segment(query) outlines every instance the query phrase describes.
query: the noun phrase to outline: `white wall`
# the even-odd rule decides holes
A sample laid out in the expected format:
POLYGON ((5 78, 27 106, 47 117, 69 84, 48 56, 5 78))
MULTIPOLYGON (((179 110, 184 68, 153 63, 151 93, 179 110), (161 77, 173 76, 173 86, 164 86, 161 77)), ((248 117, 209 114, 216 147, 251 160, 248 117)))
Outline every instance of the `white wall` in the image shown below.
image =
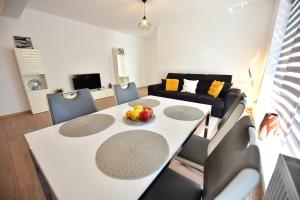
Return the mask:
POLYGON ((29 109, 25 93, 22 87, 21 79, 18 73, 17 67, 13 53, 14 44, 13 35, 24 36, 28 36, 32 38, 34 48, 41 50, 43 56, 42 60, 48 76, 48 85, 50 89, 63 88, 67 91, 72 89, 70 75, 84 73, 100 73, 101 77, 102 85, 107 86, 110 82, 114 83, 113 76, 112 53, 112 47, 124 48, 126 53, 130 69, 130 76, 131 80, 136 82, 138 86, 144 86, 147 82, 146 72, 144 64, 144 39, 101 28, 94 26, 73 21, 63 18, 28 9, 25 9, 20 19, 18 20, 8 18, 0 17, 0 100, 0 116, 18 112, 24 111, 29 109))
POLYGON ((222 13, 213 14, 208 18, 196 18, 185 21, 181 21, 171 24, 158 27, 157 40, 157 47, 158 53, 157 58, 159 74, 163 78, 168 72, 205 73, 232 74, 235 84, 248 92, 250 80, 248 74, 248 67, 259 52, 258 59, 253 63, 252 70, 256 78, 255 82, 261 78, 261 74, 262 65, 265 55, 274 5, 274 1, 257 1, 252 3, 232 14, 226 10, 222 13))
POLYGON ((154 35, 146 37, 145 40, 145 51, 144 49, 145 57, 145 64, 147 76, 147 81, 148 85, 155 84, 160 82, 160 78, 157 65, 157 38, 155 33, 154 35))

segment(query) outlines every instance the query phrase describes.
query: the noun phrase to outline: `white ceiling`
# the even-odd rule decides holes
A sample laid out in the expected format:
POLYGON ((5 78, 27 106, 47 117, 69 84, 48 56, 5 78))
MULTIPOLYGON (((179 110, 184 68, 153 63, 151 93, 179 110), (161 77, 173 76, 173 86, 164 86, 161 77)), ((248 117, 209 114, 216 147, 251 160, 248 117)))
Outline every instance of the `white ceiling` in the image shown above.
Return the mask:
MULTIPOLYGON (((135 35, 143 36, 146 35, 137 29, 137 24, 143 15, 143 3, 139 0, 29 0, 26 7, 32 9, 67 18, 85 23, 107 28, 135 35)), ((218 16, 219 13, 228 12, 228 7, 240 0, 148 0, 146 10, 146 14, 154 26, 153 29, 158 26, 167 23, 193 17, 202 18, 214 16, 218 16)))

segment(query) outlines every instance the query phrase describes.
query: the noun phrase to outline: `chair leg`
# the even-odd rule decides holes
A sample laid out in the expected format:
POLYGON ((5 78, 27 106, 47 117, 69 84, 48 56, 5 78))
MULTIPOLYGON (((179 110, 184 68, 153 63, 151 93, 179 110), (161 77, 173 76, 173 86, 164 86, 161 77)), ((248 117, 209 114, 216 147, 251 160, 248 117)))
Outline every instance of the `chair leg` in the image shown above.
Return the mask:
POLYGON ((207 138, 208 133, 209 125, 210 114, 207 114, 205 122, 204 138, 207 138))
POLYGON ((192 162, 177 156, 175 156, 175 159, 180 162, 180 164, 186 167, 189 167, 194 169, 203 173, 204 171, 204 167, 200 165, 196 164, 192 162))

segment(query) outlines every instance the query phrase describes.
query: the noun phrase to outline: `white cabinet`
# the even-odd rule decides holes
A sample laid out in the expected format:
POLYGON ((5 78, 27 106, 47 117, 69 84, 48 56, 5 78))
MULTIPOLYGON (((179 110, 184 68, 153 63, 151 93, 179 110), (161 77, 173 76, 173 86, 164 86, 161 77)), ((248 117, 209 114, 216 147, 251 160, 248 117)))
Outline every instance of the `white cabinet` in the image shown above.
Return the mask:
POLYGON ((94 100, 95 100, 103 98, 109 97, 114 95, 113 89, 109 89, 111 88, 107 89, 95 90, 91 90, 91 94, 94 100))
POLYGON ((46 96, 49 92, 48 88, 43 90, 31 91, 27 91, 27 94, 28 98, 32 113, 34 114, 46 111, 48 111, 48 105, 47 96, 46 96))
POLYGON ((49 92, 47 82, 47 78, 46 73, 41 61, 41 54, 40 50, 34 49, 25 49, 15 48, 14 50, 17 62, 22 79, 23 84, 30 106, 31 110, 33 114, 48 111, 48 104, 46 96, 49 92), (35 79, 42 83, 41 87, 37 90, 30 88, 28 84, 30 80, 32 80, 35 79))

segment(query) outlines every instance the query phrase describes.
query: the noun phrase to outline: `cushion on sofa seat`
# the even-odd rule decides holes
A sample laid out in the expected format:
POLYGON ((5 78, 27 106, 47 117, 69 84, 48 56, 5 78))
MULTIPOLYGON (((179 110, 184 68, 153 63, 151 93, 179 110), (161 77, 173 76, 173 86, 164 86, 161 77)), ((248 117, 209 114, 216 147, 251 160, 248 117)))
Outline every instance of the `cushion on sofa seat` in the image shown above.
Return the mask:
POLYGON ((195 94, 182 92, 163 91, 158 91, 158 95, 162 97, 170 98, 180 100, 188 101, 192 102, 196 102, 196 97, 199 95, 195 94))
POLYGON ((178 92, 167 91, 163 90, 160 90, 156 92, 157 95, 163 97, 171 98, 176 97, 178 92))
POLYGON ((219 97, 216 98, 208 95, 196 95, 196 102, 206 104, 212 105, 214 107, 224 109, 224 99, 219 97))
POLYGON ((198 95, 196 94, 184 92, 180 92, 176 95, 176 99, 181 100, 193 102, 197 102, 196 98, 198 95))

